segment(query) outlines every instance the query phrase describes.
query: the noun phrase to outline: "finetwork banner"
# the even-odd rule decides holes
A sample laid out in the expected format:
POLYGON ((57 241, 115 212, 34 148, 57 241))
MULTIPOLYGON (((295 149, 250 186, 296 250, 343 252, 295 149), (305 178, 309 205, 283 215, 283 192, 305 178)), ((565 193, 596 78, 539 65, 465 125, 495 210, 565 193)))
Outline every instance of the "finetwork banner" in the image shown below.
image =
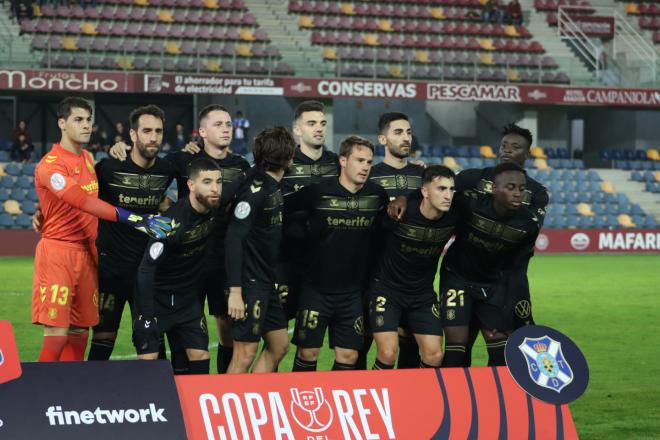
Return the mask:
POLYGON ((535 248, 538 253, 579 253, 602 252, 655 253, 660 252, 660 230, 636 229, 543 229, 537 238, 535 248))
POLYGON ((403 81, 369 79, 276 77, 254 76, 229 76, 225 75, 86 71, 82 70, 36 70, 0 69, 0 90, 23 91, 46 91, 100 93, 158 93, 175 95, 179 94, 273 96, 316 98, 390 99, 519 103, 528 104, 575 105, 644 108, 660 108, 660 91, 653 89, 629 88, 607 88, 577 87, 529 84, 479 83, 403 81))
POLYGON ((21 377, 0 385, 0 439, 18 439, 116 440, 141 439, 178 440, 185 439, 185 430, 170 364, 166 361, 114 361, 106 362, 23 363, 21 377))
POLYGON ((240 375, 178 376, 176 381, 189 439, 223 440, 227 439, 318 440, 343 439, 436 439, 459 438, 482 439, 554 438, 577 439, 577 435, 568 407, 546 403, 528 396, 515 382, 506 367, 482 368, 461 369, 331 372, 240 375))

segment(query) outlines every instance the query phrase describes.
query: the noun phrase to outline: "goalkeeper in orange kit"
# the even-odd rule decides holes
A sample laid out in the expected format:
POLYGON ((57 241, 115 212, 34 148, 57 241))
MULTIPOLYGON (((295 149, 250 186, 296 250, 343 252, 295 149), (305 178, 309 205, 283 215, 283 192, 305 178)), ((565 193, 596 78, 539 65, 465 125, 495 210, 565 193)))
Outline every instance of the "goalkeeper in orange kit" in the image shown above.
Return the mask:
POLYGON ((57 110, 58 125, 61 131, 61 140, 37 165, 35 173, 35 185, 43 217, 41 225, 42 237, 37 246, 34 267, 32 310, 32 323, 44 325, 44 336, 39 361, 83 360, 88 336, 88 328, 98 323, 97 253, 94 242, 96 238, 98 218, 128 224, 155 238, 163 238, 173 233, 176 226, 169 218, 158 216, 142 216, 111 205, 98 199, 98 184, 92 155, 81 147, 89 141, 91 133, 92 108, 85 99, 70 97, 59 103, 57 110))

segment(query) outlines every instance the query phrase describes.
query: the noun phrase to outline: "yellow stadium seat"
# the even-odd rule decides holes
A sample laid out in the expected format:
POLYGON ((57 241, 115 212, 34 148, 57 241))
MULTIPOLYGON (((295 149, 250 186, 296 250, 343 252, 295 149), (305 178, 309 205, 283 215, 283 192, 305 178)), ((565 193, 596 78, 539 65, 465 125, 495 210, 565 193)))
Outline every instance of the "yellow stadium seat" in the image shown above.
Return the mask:
POLYGON ((504 32, 507 36, 512 37, 520 37, 520 35, 517 30, 515 26, 509 25, 505 25, 504 28, 504 32))
POLYGON ((32 9, 33 7, 33 11, 34 17, 40 17, 43 15, 42 12, 40 5, 36 4, 33 4, 32 9))
POLYGON ((312 17, 308 16, 300 16, 298 22, 298 26, 301 28, 314 28, 315 26, 312 17))
POLYGON ((549 165, 548 165, 546 160, 542 158, 535 158, 533 162, 533 166, 537 169, 542 170, 546 170, 550 169, 549 165))
POLYGON ((437 7, 430 9, 430 13, 431 17, 438 20, 442 20, 446 19, 443 8, 437 7))
POLYGON ((181 50, 176 42, 172 42, 170 41, 171 42, 166 42, 164 48, 166 53, 169 54, 173 55, 177 55, 181 54, 181 50))
POLYGON ((405 78, 405 74, 403 70, 400 66, 389 66, 388 71, 393 77, 398 78, 405 78))
POLYGON ((20 203, 14 200, 6 200, 4 203, 4 209, 8 214, 17 215, 22 213, 20 206, 20 203))
POLYGON ((81 32, 86 35, 97 35, 98 33, 94 24, 87 22, 86 22, 81 25, 81 32))
POLYGON ((128 58, 123 57, 119 57, 117 60, 117 64, 121 69, 126 70, 134 70, 134 68, 132 60, 128 58))
POLYGON ((431 61, 429 57, 429 53, 426 51, 416 51, 415 54, 415 58, 417 62, 424 63, 430 63, 431 61))
POLYGON ((0 164, 0 177, 5 176, 7 175, 4 169, 4 168, 3 164, 0 164))
POLYGON ((169 23, 171 23, 175 21, 174 19, 171 11, 160 11, 158 15, 158 20, 162 22, 169 23))
POLYGON ((461 168, 457 161, 453 157, 449 156, 445 156, 443 159, 443 165, 453 170, 453 171, 457 171, 461 168))
POLYGON ((61 47, 66 50, 70 50, 74 51, 79 49, 76 42, 74 38, 70 37, 63 37, 61 40, 61 47))
POLYGON ((219 7, 219 5, 218 0, 203 0, 203 4, 205 8, 212 9, 218 9, 219 7))
POLYGON ((647 158, 651 160, 660 160, 660 154, 657 149, 652 149, 654 148, 647 150, 647 158))
POLYGON ((495 153, 493 151, 492 147, 487 145, 485 145, 480 147, 480 154, 482 157, 489 158, 495 158, 497 157, 495 153))
POLYGON ((625 6, 625 10, 627 14, 633 14, 637 15, 641 13, 640 12, 637 4, 635 3, 629 3, 625 6))
POLYGON ((496 49, 493 45, 493 40, 491 39, 479 39, 478 41, 480 46, 485 50, 493 51, 496 49))
POLYGON ((536 158, 547 159, 547 156, 544 154, 543 149, 537 146, 536 147, 532 147, 530 151, 532 157, 536 158))
POLYGON ((356 13, 354 9, 354 5, 350 3, 342 3, 340 7, 340 9, 343 14, 350 15, 355 15, 356 13))
POLYGON ((479 54, 479 57, 480 63, 487 65, 494 65, 495 63, 492 54, 479 54))
POLYGON ((657 182, 660 182, 660 171, 656 171, 655 174, 655 178, 657 182))
POLYGON ((621 226, 628 228, 632 228, 636 227, 636 225, 632 220, 632 219, 629 215, 625 214, 620 214, 617 218, 618 221, 621 226))
POLYGON ((239 32, 240 39, 244 41, 255 41, 256 39, 251 29, 242 28, 239 32))
POLYGON ((392 32, 395 30, 392 28, 392 24, 390 20, 379 20, 378 22, 378 26, 379 30, 386 32, 392 32))
POLYGON ((212 72, 221 72, 222 70, 218 61, 216 60, 207 60, 206 65, 206 70, 212 72))
POLYGON ((374 34, 365 34, 363 38, 363 40, 366 45, 373 46, 377 46, 380 44, 376 35, 374 34))
POLYGON ((337 54, 334 48, 327 47, 323 49, 323 59, 329 60, 333 60, 337 59, 337 54))
POLYGON ((578 213, 584 216, 588 216, 590 217, 595 215, 595 213, 591 210, 591 206, 589 204, 585 203, 578 203, 576 207, 578 213))
POLYGON ((251 46, 246 44, 239 44, 235 46, 235 51, 236 55, 244 57, 252 57, 253 55, 252 51, 251 50, 251 46))
POLYGON ((507 79, 512 82, 516 82, 521 80, 519 73, 517 70, 507 70, 507 79))
POLYGON ((614 187, 611 182, 603 181, 600 183, 600 187, 603 192, 610 193, 614 193, 616 192, 614 187))
POLYGON ((147 0, 134 0, 134 4, 138 6, 147 6, 149 5, 149 1, 147 0))

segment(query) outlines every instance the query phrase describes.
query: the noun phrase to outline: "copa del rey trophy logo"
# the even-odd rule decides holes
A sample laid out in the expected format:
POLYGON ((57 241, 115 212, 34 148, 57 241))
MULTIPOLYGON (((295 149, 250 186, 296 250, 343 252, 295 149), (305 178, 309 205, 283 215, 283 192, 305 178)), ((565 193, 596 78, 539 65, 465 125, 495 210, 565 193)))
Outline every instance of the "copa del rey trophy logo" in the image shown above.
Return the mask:
POLYGON ((310 432, 321 432, 327 430, 332 423, 333 417, 333 413, 331 408, 324 396, 323 391, 320 387, 316 387, 313 391, 300 391, 296 388, 290 388, 292 398, 291 407, 291 413, 295 421, 304 429, 310 432))

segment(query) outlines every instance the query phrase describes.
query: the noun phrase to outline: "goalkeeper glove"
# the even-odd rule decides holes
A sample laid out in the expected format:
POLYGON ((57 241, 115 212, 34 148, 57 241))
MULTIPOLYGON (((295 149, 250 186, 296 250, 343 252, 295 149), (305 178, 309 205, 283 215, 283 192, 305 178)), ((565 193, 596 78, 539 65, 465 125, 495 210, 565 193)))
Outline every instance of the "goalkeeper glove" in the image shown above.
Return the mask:
POLYGON ((155 239, 163 239, 173 234, 176 227, 178 227, 172 219, 157 215, 142 215, 136 214, 122 208, 117 207, 116 209, 118 222, 127 224, 155 239))

